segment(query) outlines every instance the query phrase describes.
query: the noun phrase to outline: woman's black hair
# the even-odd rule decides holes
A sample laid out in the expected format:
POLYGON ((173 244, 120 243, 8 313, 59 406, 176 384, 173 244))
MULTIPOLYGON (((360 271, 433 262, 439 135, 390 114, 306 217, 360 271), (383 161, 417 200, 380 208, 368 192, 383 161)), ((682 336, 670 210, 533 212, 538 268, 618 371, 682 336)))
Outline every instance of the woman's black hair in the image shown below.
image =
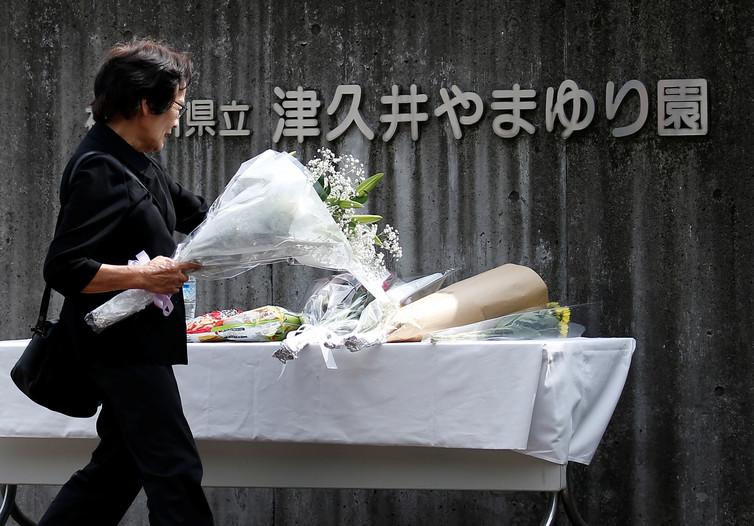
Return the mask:
POLYGON ((137 114, 142 100, 146 100, 149 108, 154 114, 161 114, 169 109, 174 99, 176 88, 184 89, 190 83, 192 74, 192 62, 188 55, 149 39, 143 39, 117 45, 110 50, 95 79, 94 88, 95 99, 92 103, 92 112, 94 120, 98 122, 106 122, 119 115, 128 119, 137 114))

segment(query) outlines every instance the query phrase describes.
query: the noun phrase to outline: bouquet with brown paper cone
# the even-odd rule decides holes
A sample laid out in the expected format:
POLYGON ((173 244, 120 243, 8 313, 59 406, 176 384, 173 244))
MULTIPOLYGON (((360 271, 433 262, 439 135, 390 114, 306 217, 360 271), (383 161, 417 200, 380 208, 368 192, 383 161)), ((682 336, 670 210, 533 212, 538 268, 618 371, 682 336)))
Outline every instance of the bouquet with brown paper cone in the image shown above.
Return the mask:
POLYGON ((547 286, 539 275, 533 270, 525 266, 510 264, 506 264, 456 283, 401 308, 393 320, 394 329, 387 337, 387 342, 418 341, 431 332, 499 317, 507 314, 545 305, 548 301, 547 286))

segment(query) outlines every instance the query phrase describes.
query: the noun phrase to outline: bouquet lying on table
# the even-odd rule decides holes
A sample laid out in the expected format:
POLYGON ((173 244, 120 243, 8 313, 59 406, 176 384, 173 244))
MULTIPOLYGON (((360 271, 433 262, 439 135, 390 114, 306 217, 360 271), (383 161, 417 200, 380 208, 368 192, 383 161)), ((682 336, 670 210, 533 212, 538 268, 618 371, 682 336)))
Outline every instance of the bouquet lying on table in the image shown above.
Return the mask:
POLYGON ((387 284, 388 306, 399 307, 385 315, 385 303, 373 300, 353 277, 347 274, 338 275, 320 284, 309 298, 301 316, 303 323, 299 330, 289 332, 280 348, 273 355, 284 362, 294 358, 307 343, 318 342, 328 368, 336 368, 333 350, 339 348, 355 351, 381 342, 475 340, 524 339, 580 336, 585 328, 573 321, 572 314, 585 306, 563 307, 555 303, 548 303, 547 287, 541 277, 529 267, 506 264, 440 289, 447 274, 432 275, 400 285, 387 284))
MULTIPOLYGON (((328 150, 320 150, 321 157, 310 162, 307 168, 289 154, 268 150, 242 164, 223 192, 212 205, 205 220, 177 248, 173 258, 179 262, 196 261, 203 267, 192 273, 195 277, 207 279, 229 278, 262 264, 285 261, 321 268, 348 271, 376 298, 388 302, 381 285, 388 274, 385 268, 383 249, 398 258, 401 254, 397 232, 388 226, 378 233, 376 224, 382 217, 355 213, 367 201, 369 192, 381 181, 382 173, 365 179, 362 165, 350 156, 337 157, 328 150)), ((145 290, 131 289, 121 293, 88 314, 85 321, 97 332, 161 300, 145 290)))
POLYGON ((450 271, 443 273, 437 273, 412 280, 406 283, 396 279, 384 281, 387 301, 375 299, 355 277, 347 272, 316 282, 304 306, 301 316, 302 324, 299 329, 288 333, 281 347, 272 355, 284 363, 297 357, 298 353, 308 344, 319 344, 323 357, 328 368, 337 368, 331 351, 340 347, 353 352, 384 342, 393 317, 400 307, 439 290, 450 271))
POLYGON ((587 305, 562 306, 557 302, 551 302, 540 308, 534 308, 471 324, 433 332, 429 338, 432 342, 470 340, 477 341, 540 339, 571 337, 579 337, 584 333, 585 329, 584 325, 574 322, 572 318, 574 313, 582 313, 587 305))

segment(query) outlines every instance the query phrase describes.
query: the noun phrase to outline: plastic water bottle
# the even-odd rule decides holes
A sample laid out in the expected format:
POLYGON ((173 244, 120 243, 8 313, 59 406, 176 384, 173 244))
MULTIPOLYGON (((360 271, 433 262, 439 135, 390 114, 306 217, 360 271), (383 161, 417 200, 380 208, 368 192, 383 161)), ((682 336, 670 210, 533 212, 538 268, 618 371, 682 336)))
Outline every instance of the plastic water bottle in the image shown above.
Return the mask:
POLYGON ((182 288, 183 296, 184 300, 186 321, 188 322, 195 317, 196 297, 196 281, 193 277, 189 277, 188 281, 184 282, 182 288))

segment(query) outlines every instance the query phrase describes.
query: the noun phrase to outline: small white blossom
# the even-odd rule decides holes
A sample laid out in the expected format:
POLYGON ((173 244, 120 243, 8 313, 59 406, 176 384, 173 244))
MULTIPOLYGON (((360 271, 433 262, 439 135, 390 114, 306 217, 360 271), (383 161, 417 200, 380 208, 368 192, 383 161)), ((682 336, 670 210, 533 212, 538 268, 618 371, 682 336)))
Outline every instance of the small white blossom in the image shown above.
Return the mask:
POLYGON ((341 157, 336 157, 332 151, 326 148, 319 148, 318 153, 321 157, 313 159, 307 163, 307 167, 311 173, 313 178, 312 182, 322 179, 324 188, 329 191, 329 196, 335 199, 344 200, 354 196, 356 188, 365 178, 364 165, 352 156, 348 155, 341 157))
POLYGON ((391 254, 396 259, 400 259, 402 256, 402 249, 399 242, 399 236, 398 231, 388 224, 386 224, 381 235, 385 237, 381 239, 383 248, 391 254))

